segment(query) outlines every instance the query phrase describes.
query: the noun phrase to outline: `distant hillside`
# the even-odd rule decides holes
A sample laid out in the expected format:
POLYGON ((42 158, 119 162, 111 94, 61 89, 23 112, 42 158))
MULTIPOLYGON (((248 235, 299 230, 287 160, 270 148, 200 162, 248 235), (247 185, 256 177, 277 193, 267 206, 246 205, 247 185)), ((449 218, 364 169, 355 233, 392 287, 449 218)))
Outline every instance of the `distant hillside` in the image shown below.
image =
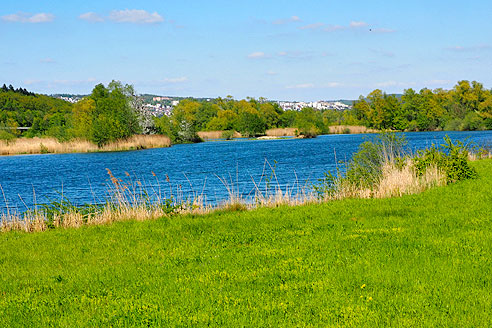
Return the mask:
POLYGON ((22 127, 26 127, 31 128, 24 134, 28 136, 53 135, 61 138, 64 137, 58 134, 59 130, 67 124, 70 119, 72 111, 72 103, 45 95, 33 93, 21 88, 16 89, 10 88, 0 88, 0 126, 3 130, 16 135, 20 132, 15 128, 22 127))

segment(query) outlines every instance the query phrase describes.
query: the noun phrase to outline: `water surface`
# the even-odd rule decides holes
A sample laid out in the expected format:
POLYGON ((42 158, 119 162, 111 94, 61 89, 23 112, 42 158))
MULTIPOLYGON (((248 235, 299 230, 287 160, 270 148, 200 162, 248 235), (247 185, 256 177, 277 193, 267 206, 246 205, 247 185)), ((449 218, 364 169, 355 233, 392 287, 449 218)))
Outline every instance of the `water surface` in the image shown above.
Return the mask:
MULTIPOLYGON (((38 204, 47 202, 51 199, 59 200, 62 194, 76 204, 103 202, 106 196, 109 179, 106 169, 110 169, 116 177, 128 180, 126 173, 130 174, 133 180, 137 179, 147 186, 149 191, 161 189, 163 195, 170 196, 170 185, 174 194, 180 186, 185 196, 193 193, 202 194, 209 203, 218 203, 228 197, 228 191, 219 177, 225 180, 245 197, 254 195, 255 185, 269 179, 271 185, 296 189, 315 182, 322 177, 324 172, 336 170, 337 162, 349 160, 362 141, 374 135, 327 135, 312 139, 250 140, 221 141, 184 145, 178 145, 168 148, 121 152, 70 154, 27 155, 0 157, 0 185, 3 189, 3 194, 0 198, 0 207, 5 211, 8 203, 9 209, 16 209, 21 212, 38 204), (270 165, 274 167, 275 173, 273 177, 270 165), (168 176, 170 183, 165 182, 168 176)), ((404 133, 412 149, 429 147, 432 143, 442 143, 443 137, 447 134, 454 140, 466 140, 481 145, 490 145, 492 141, 492 131, 479 132, 430 132, 404 133)))

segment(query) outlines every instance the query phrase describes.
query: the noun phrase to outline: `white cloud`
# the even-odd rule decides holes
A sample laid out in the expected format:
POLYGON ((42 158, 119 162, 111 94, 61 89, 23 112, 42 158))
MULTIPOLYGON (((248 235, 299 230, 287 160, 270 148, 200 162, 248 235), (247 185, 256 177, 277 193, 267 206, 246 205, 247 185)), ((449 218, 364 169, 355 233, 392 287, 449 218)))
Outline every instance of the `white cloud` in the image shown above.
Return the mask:
POLYGON ((272 22, 275 25, 282 25, 293 22, 299 22, 302 20, 297 16, 291 16, 290 18, 286 19, 279 19, 272 22))
POLYGON ((302 26, 298 28, 302 30, 311 29, 318 29, 325 25, 324 23, 312 23, 314 24, 310 24, 303 26, 302 26))
POLYGON ((278 73, 274 71, 270 70, 265 73, 268 75, 273 76, 278 75, 278 73))
POLYGON ((51 22, 53 21, 55 17, 53 14, 47 13, 27 14, 29 13, 19 13, 17 14, 12 14, 6 15, 1 17, 2 20, 8 22, 31 23, 44 23, 51 22))
POLYGON ((105 19, 96 13, 92 12, 86 12, 88 13, 81 14, 79 17, 79 19, 85 20, 91 22, 103 22, 104 20, 105 19))
POLYGON ((124 10, 115 10, 111 11, 108 18, 112 21, 120 23, 128 23, 147 24, 151 24, 160 23, 164 21, 163 17, 156 12, 150 13, 144 10, 139 10, 135 9, 129 10, 128 8, 124 10))
POLYGON ((186 77, 178 77, 174 78, 164 78, 162 81, 166 83, 182 83, 188 81, 188 78, 186 77))
POLYGON ((336 88, 344 86, 341 83, 337 82, 330 82, 325 85, 324 86, 324 87, 329 88, 336 88))
POLYGON ((330 25, 324 29, 324 31, 331 32, 336 31, 348 29, 347 28, 346 26, 336 25, 330 25))
POLYGON ((250 54, 247 57, 251 59, 261 59, 268 58, 270 57, 263 52, 254 52, 250 54))
POLYGON ((352 28, 356 28, 365 27, 369 25, 365 22, 361 21, 357 22, 358 21, 354 21, 350 22, 349 26, 352 28))
POLYGON ((314 88, 315 86, 314 84, 310 83, 303 83, 305 84, 300 84, 288 86, 286 86, 286 89, 307 89, 314 88))
POLYGON ((370 29, 370 32, 375 33, 383 33, 381 34, 389 33, 393 33, 397 31, 393 29, 383 28, 376 28, 374 29, 370 29))

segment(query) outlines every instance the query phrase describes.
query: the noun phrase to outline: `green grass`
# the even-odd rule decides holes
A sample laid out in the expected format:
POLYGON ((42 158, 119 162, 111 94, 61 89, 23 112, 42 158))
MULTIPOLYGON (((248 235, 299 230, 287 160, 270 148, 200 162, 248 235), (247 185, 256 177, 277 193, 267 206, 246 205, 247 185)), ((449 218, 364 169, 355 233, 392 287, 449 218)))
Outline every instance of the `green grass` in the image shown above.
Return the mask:
POLYGON ((480 178, 433 189, 421 194, 390 199, 346 200, 311 206, 268 208, 247 212, 218 212, 212 215, 175 217, 143 222, 121 222, 110 225, 32 233, 11 232, 0 234, 0 326, 182 326, 228 326, 232 327, 341 326, 406 326, 487 327, 492 325, 492 160, 474 162, 480 178))

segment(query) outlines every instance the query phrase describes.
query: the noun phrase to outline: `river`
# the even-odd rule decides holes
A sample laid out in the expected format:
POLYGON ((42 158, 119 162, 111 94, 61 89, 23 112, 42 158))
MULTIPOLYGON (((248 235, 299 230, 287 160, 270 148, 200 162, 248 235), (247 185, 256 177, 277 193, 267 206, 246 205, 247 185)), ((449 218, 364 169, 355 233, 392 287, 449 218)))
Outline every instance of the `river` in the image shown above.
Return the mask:
MULTIPOLYGON (((62 195, 75 204, 98 203, 104 202, 110 181, 106 168, 116 177, 138 186, 137 181, 144 185, 150 194, 159 193, 166 198, 180 190, 184 197, 200 193, 210 205, 218 203, 228 198, 228 187, 245 197, 253 195, 257 184, 261 183, 260 188, 264 188, 267 182, 273 187, 287 188, 296 190, 317 181, 327 171, 336 172, 337 162, 349 160, 360 144, 366 139, 375 135, 326 135, 313 139, 251 140, 216 141, 197 144, 176 145, 168 148, 121 152, 70 154, 23 155, 0 157, 0 185, 3 190, 0 200, 0 209, 21 212, 38 204, 60 199, 62 195)), ((478 132, 424 132, 404 133, 409 145, 413 150, 427 147, 434 143, 440 144, 447 133, 453 140, 460 140, 474 143, 481 146, 492 146, 492 130, 478 132)))

